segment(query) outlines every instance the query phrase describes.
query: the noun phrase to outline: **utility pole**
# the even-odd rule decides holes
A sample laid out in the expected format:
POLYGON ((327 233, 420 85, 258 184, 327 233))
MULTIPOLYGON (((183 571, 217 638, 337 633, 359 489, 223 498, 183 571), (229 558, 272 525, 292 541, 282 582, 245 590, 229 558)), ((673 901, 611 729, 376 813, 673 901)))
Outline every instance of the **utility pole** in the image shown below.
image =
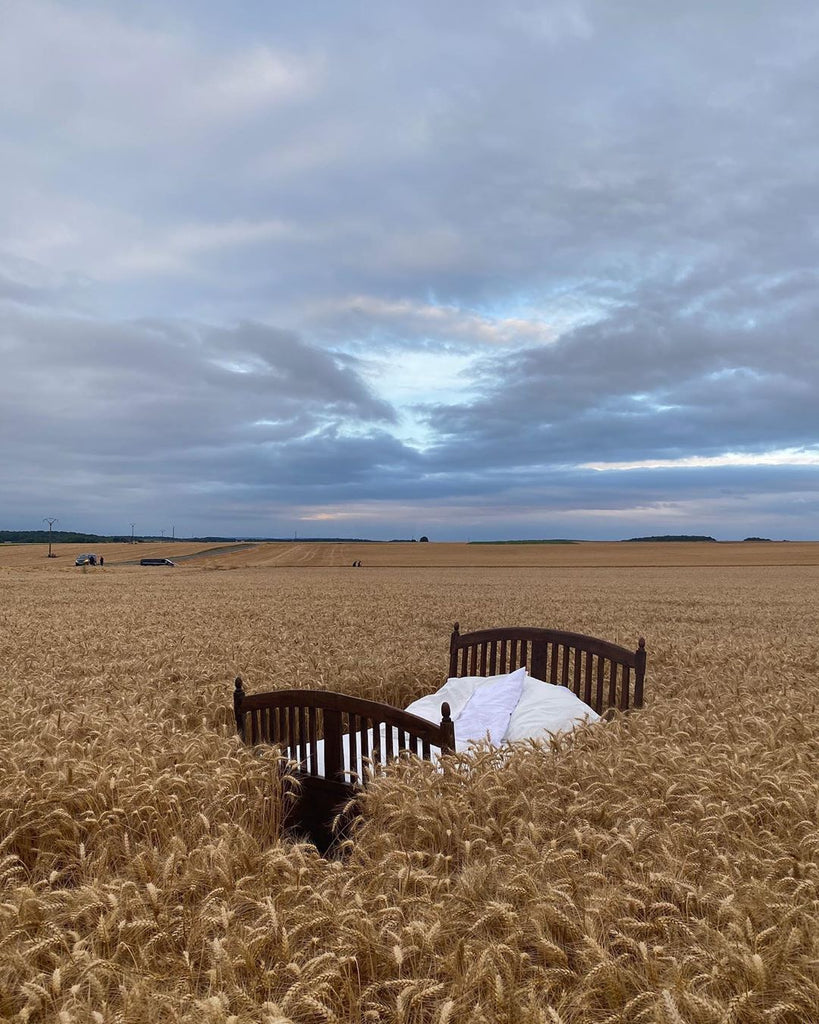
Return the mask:
POLYGON ((161 539, 164 540, 164 529, 165 528, 161 529, 161 539))
POLYGON ((134 533, 135 523, 131 522, 130 524, 132 533, 131 534, 131 544, 135 543, 134 533))
POLYGON ((52 554, 52 532, 53 524, 59 521, 57 517, 49 518, 44 516, 43 521, 49 523, 49 545, 47 557, 50 558, 56 557, 56 555, 52 554))

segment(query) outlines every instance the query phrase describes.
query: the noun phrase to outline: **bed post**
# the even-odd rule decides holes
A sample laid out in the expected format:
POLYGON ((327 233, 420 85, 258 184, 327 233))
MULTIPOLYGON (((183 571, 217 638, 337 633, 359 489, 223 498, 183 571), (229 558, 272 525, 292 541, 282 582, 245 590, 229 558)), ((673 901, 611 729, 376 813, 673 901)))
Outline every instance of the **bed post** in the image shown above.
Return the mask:
POLYGON ((234 715, 238 734, 244 742, 245 739, 244 716, 242 708, 244 697, 243 682, 241 676, 237 676, 235 680, 234 697, 234 715))
POLYGON ((640 708, 643 706, 643 692, 646 663, 645 637, 639 637, 638 648, 635 654, 635 681, 633 707, 640 708))
POLYGON ((457 621, 454 625, 450 640, 450 649, 449 678, 457 677, 457 642, 459 638, 459 624, 457 621))
POLYGON ((454 724, 450 716, 450 706, 448 702, 443 702, 441 709, 442 719, 440 726, 441 732, 441 750, 442 754, 449 754, 455 752, 455 743, 454 724))

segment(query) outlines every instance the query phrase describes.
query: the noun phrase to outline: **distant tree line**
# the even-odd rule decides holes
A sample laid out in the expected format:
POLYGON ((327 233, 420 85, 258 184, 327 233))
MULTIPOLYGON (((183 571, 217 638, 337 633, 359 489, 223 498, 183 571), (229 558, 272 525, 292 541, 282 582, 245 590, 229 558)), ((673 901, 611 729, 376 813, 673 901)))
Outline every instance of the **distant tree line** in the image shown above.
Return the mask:
MULTIPOLYGON (((51 540, 55 543, 80 543, 87 544, 105 542, 130 541, 130 537, 105 537, 86 533, 54 530, 51 534, 51 540)), ((0 530, 0 542, 11 543, 49 543, 49 530, 14 531, 0 530)))
MULTIPOLYGON (((91 545, 105 543, 130 543, 132 539, 131 535, 99 535, 90 533, 54 530, 51 534, 52 543, 79 543, 91 545)), ((0 543, 49 543, 49 530, 0 530, 0 543)), ((234 543, 238 540, 246 542, 293 542, 293 538, 253 537, 198 536, 184 538, 186 542, 225 543, 234 543)), ((368 539, 364 538, 330 537, 298 537, 297 543, 374 543, 368 539)), ((179 541, 183 538, 152 535, 134 535, 133 540, 138 543, 149 541, 179 541)))
POLYGON ((710 536, 696 535, 658 535, 656 536, 650 536, 629 538, 626 542, 712 542, 717 543, 716 539, 710 536))

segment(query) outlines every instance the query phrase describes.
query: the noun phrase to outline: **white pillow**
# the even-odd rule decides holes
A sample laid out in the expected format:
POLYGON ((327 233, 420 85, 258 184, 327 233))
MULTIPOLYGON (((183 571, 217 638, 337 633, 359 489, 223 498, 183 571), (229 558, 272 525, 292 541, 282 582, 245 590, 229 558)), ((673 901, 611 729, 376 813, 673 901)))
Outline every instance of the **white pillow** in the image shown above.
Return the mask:
POLYGON ((521 697, 526 669, 522 667, 514 672, 498 677, 491 677, 476 686, 472 696, 454 722, 456 748, 460 750, 470 743, 487 739, 496 746, 503 742, 511 717, 521 697))
POLYGON ((543 739, 550 733, 568 731, 585 720, 596 723, 600 717, 594 710, 582 701, 566 686, 551 684, 532 677, 527 673, 523 683, 521 697, 511 717, 504 739, 510 742, 529 739, 543 739))
MULTIPOLYGON (((445 701, 450 704, 451 717, 455 722, 478 687, 492 686, 524 671, 519 669, 514 672, 485 677, 478 676, 450 677, 440 689, 413 702, 404 709, 437 725, 441 722, 441 704, 445 701)), ((456 741, 458 736, 456 728, 456 741)))

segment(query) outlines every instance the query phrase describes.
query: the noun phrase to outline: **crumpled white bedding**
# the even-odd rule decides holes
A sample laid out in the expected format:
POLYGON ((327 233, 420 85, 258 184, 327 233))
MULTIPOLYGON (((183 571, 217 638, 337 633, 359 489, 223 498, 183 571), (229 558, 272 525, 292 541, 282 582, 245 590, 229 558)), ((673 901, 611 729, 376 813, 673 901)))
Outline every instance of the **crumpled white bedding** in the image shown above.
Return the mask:
POLYGON ((544 738, 549 734, 568 731, 584 720, 595 722, 601 717, 566 687, 545 682, 531 676, 522 668, 510 673, 496 676, 451 678, 435 693, 411 703, 406 710, 436 723, 440 721, 440 708, 443 701, 449 702, 454 725, 457 750, 464 750, 472 743, 488 738, 494 744, 544 738))
MULTIPOLYGON (((438 725, 441 719, 441 704, 445 701, 449 703, 454 726, 457 751, 464 751, 473 743, 488 739, 494 745, 531 739, 543 739, 553 734, 569 731, 582 721, 597 722, 600 716, 566 687, 545 682, 528 675, 524 667, 510 673, 487 677, 469 677, 451 678, 437 691, 410 704, 405 710, 438 725)), ((344 763, 348 773, 363 777, 364 767, 359 749, 355 765, 350 764, 349 735, 342 736, 344 763)), ((323 740, 317 744, 317 773, 323 776, 324 768, 323 740)), ((440 748, 431 747, 431 761, 436 762, 440 755, 440 748)), ((381 725, 381 748, 386 746, 386 725, 381 725)), ((398 729, 393 729, 393 747, 399 749, 398 729)), ((372 750, 373 732, 372 728, 368 732, 369 746, 372 750)), ((308 772, 311 759, 308 753, 308 772)))

